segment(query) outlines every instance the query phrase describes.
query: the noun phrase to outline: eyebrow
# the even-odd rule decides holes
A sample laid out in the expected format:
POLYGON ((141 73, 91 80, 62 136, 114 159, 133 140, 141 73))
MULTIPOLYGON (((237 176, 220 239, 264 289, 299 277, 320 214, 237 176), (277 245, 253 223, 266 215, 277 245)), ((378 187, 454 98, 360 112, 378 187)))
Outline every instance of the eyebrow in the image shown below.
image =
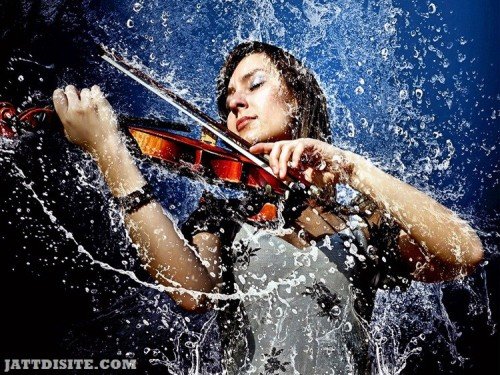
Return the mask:
MULTIPOLYGON (((260 71, 266 71, 262 68, 256 68, 252 70, 243 75, 243 76, 240 81, 244 81, 248 80, 251 76, 260 71)), ((229 86, 228 88, 227 95, 228 96, 232 94, 235 90, 233 86, 229 86)))

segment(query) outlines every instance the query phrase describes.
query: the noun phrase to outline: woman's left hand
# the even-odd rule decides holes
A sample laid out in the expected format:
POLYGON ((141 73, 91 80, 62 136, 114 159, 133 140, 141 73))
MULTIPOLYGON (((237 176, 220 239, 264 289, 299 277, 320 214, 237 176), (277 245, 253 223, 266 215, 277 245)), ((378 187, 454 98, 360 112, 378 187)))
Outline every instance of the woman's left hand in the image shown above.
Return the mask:
POLYGON ((259 143, 251 147, 249 151, 255 154, 269 154, 269 164, 276 176, 283 180, 286 176, 289 168, 298 170, 302 173, 306 181, 310 182, 320 187, 337 183, 349 183, 355 167, 356 154, 343 150, 319 140, 307 138, 299 138, 301 139, 274 142, 264 143, 259 143))

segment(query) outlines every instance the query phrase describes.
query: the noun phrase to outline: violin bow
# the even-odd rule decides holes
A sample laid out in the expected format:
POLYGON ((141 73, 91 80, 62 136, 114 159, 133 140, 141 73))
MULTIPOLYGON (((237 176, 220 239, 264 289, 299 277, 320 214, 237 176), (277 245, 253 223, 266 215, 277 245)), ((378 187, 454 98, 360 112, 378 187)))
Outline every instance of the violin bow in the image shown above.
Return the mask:
POLYGON ((265 159, 251 153, 248 150, 251 145, 247 141, 231 132, 224 125, 207 115, 192 104, 164 86, 142 71, 131 64, 114 50, 107 47, 102 44, 99 47, 99 54, 102 59, 152 92, 166 101, 174 107, 191 118, 203 127, 224 141, 231 147, 273 176, 276 177, 265 159))

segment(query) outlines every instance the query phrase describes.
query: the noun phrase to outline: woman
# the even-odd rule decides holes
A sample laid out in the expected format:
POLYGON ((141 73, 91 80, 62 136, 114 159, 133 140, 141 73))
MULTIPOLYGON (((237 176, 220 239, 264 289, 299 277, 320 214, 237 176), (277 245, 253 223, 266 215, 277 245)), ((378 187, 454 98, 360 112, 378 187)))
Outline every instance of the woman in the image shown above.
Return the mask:
POLYGON ((72 85, 54 92, 54 104, 64 126, 67 138, 92 154, 103 174, 113 195, 122 201, 128 230, 152 276, 169 289, 170 296, 187 311, 201 311, 218 305, 220 309, 220 326, 225 336, 225 369, 229 372, 269 373, 297 371, 302 374, 369 372, 367 324, 377 288, 403 284, 410 279, 432 282, 451 279, 468 274, 481 262, 483 252, 481 242, 472 228, 452 212, 423 193, 387 174, 357 154, 339 149, 323 141, 330 136, 325 99, 314 76, 291 55, 279 48, 259 42, 249 42, 237 46, 231 53, 222 69, 218 83, 218 108, 229 129, 252 144, 251 153, 268 154, 270 167, 278 178, 285 179, 291 167, 311 182, 333 195, 336 183, 347 184, 360 193, 355 202, 347 208, 335 203, 326 206, 292 208, 284 211, 288 231, 246 220, 245 203, 238 201, 219 201, 207 195, 202 204, 182 228, 187 242, 148 191, 146 182, 120 137, 112 108, 97 86, 79 92, 72 85), (218 303, 213 295, 221 291, 218 303))

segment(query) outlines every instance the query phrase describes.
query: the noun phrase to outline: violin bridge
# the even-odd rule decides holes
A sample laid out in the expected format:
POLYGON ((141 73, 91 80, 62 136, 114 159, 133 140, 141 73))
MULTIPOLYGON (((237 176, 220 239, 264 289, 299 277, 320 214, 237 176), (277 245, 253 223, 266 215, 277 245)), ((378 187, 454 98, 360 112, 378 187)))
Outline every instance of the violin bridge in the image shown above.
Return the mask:
POLYGON ((201 133, 201 141, 215 146, 217 142, 217 137, 212 133, 204 128, 202 128, 201 133))

